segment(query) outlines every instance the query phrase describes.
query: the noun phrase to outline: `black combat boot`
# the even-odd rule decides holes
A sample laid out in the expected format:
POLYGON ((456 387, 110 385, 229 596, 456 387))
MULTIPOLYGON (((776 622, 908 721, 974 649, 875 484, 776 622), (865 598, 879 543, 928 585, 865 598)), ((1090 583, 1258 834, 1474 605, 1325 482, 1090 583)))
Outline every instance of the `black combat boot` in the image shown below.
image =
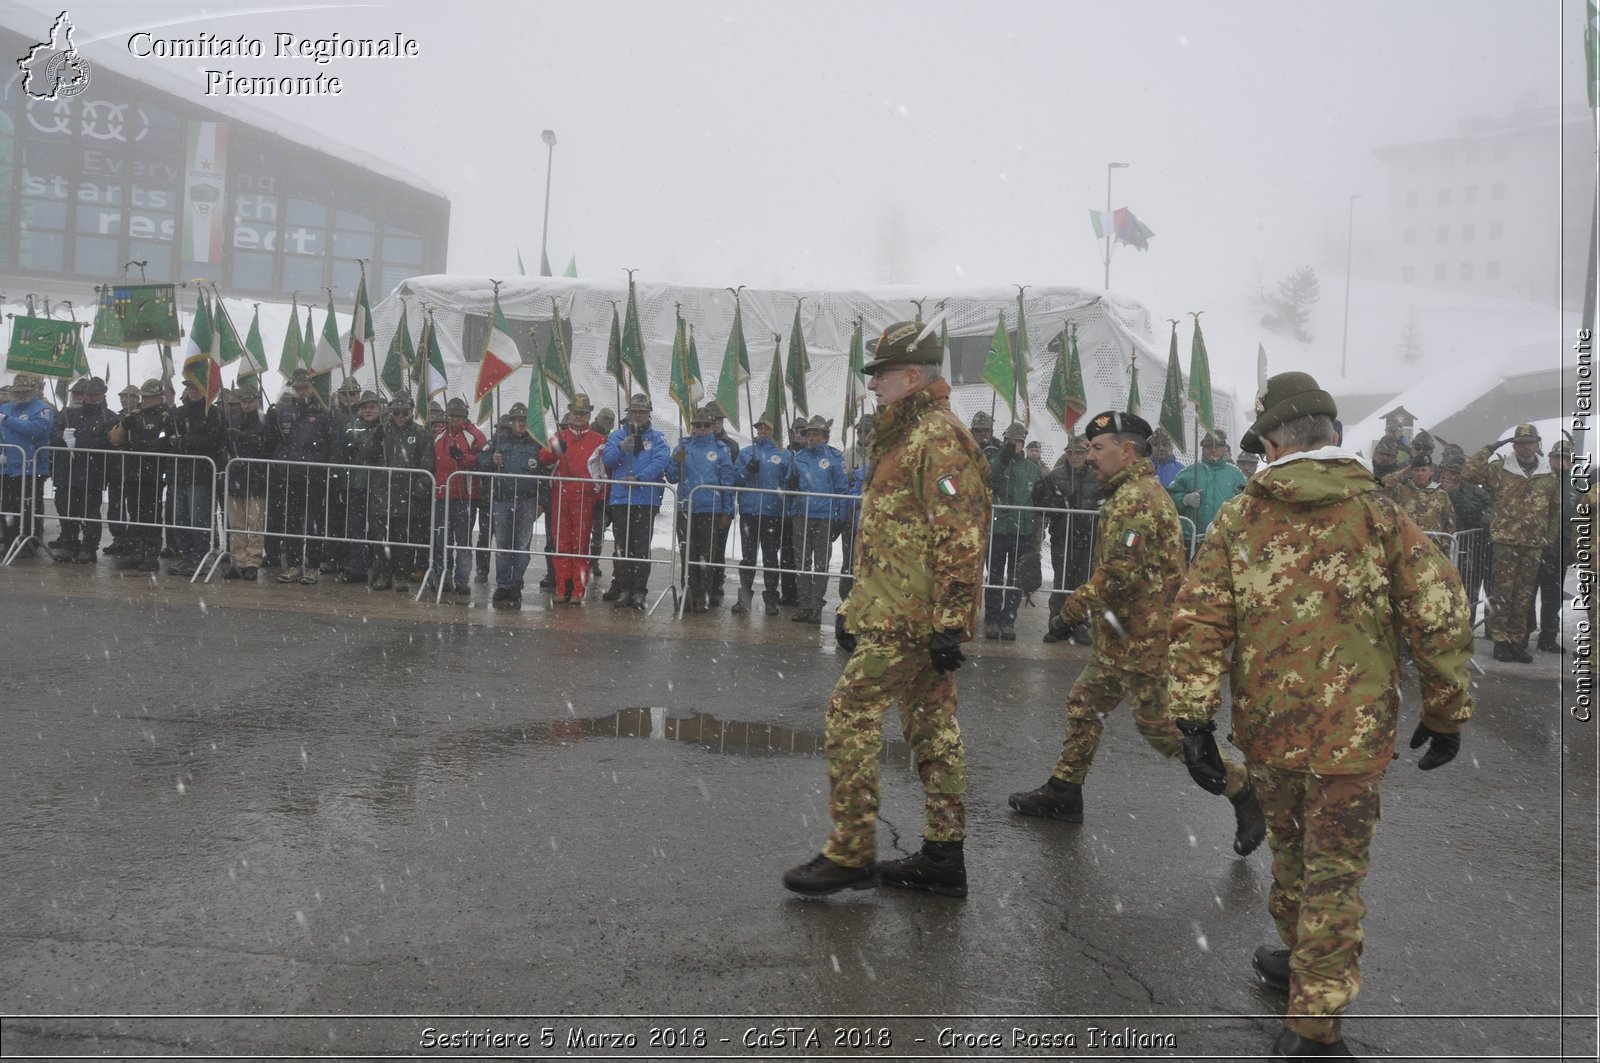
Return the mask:
POLYGON ((1045 784, 1031 791, 1015 793, 1009 796, 1008 803, 1013 810, 1025 815, 1057 819, 1074 823, 1081 823, 1083 818, 1083 808, 1081 784, 1065 782, 1052 776, 1045 784))
POLYGON ((1545 633, 1540 635, 1537 645, 1538 650, 1542 652, 1558 654, 1562 652, 1562 648, 1556 637, 1553 633, 1545 633))
POLYGON ((951 897, 965 897, 968 893, 962 841, 944 842, 924 840, 921 850, 907 858, 876 864, 876 871, 882 884, 896 888, 924 890, 951 897))
POLYGON ((1511 654, 1511 659, 1517 663, 1533 663, 1533 657, 1528 653, 1525 640, 1520 643, 1506 643, 1511 654))
POLYGON ((1263 812, 1252 784, 1247 784, 1245 789, 1230 800, 1234 807, 1236 820, 1236 832, 1233 844, 1234 851, 1241 856, 1246 856, 1256 850, 1265 838, 1266 826, 1263 812))
POLYGON ((1279 1058, 1290 1060, 1301 1060, 1331 1058, 1355 1060, 1342 1039, 1331 1043, 1317 1042, 1301 1036, 1285 1028, 1276 1040, 1274 1047, 1279 1058))
POLYGON ((825 856, 819 854, 809 862, 789 870, 783 875, 783 883, 786 888, 794 892, 810 896, 821 896, 845 889, 862 890, 876 887, 879 883, 878 877, 872 867, 847 867, 835 863, 825 856))
POLYGON ((1256 951, 1252 959, 1252 965, 1259 979, 1266 987, 1285 994, 1289 993, 1290 983, 1289 949, 1261 946, 1256 951))
POLYGON ((1504 641, 1497 641, 1494 643, 1493 656, 1494 661, 1507 662, 1511 662, 1515 661, 1511 644, 1504 641))

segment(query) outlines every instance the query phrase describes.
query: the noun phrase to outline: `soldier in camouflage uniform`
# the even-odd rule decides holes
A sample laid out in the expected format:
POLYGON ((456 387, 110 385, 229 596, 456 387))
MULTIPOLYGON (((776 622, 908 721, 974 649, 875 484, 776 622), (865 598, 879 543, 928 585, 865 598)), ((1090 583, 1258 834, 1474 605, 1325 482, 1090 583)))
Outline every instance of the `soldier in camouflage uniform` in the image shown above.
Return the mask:
POLYGON ((840 646, 852 655, 826 707, 825 738, 829 765, 831 833, 820 855, 784 874, 784 886, 800 894, 817 895, 884 884, 962 897, 968 892, 963 852, 965 771, 953 672, 965 658, 959 646, 974 636, 990 512, 989 468, 976 441, 949 409, 949 384, 941 378, 942 349, 936 330, 915 322, 896 322, 874 343, 875 359, 865 367, 880 410, 869 454, 870 475, 862 492, 853 593, 839 605, 834 628, 840 646), (925 794, 924 842, 920 851, 904 859, 874 865, 883 715, 897 701, 905 738, 912 747, 925 794))
POLYGON ((1492 560, 1489 613, 1486 619, 1487 636, 1494 641, 1494 660, 1533 663, 1527 648, 1529 620, 1541 553, 1551 541, 1552 523, 1559 518, 1559 488, 1555 477, 1540 453, 1541 438, 1532 424, 1519 424, 1512 437, 1482 448, 1468 462, 1463 473, 1465 480, 1482 485, 1493 498, 1494 514, 1490 529, 1492 560), (1513 447, 1513 461, 1489 458, 1509 442, 1513 447))
POLYGON ((1286 949, 1260 948, 1253 963, 1263 982, 1288 994, 1288 1009, 1276 1051, 1289 1058, 1346 1056, 1340 1017, 1358 992, 1364 906, 1359 893, 1379 815, 1381 776, 1395 756, 1400 700, 1400 645, 1403 638, 1414 656, 1422 687, 1421 719, 1409 746, 1430 746, 1417 765, 1427 771, 1449 762, 1460 749, 1459 729, 1471 714, 1468 665, 1473 649, 1465 599, 1455 570, 1400 507, 1387 497, 1355 454, 1333 443, 1334 400, 1305 373, 1285 373, 1270 379, 1243 447, 1265 452, 1269 462, 1238 497, 1222 505, 1175 602, 1169 656, 1170 711, 1184 735, 1184 757, 1201 786, 1220 787, 1225 777, 1213 734, 1224 672, 1230 678, 1232 739, 1243 752, 1266 814, 1274 871, 1268 907, 1286 949))
POLYGON ((1492 502, 1488 492, 1481 487, 1464 480, 1462 474, 1467 460, 1464 451, 1456 444, 1444 444, 1438 470, 1441 488, 1449 494, 1456 521, 1458 540, 1456 563, 1467 597, 1471 621, 1476 625, 1478 602, 1489 564, 1488 530, 1492 513, 1492 502))
MULTIPOLYGON (((1080 823, 1083 815, 1082 786, 1100 741, 1104 719, 1123 699, 1129 702, 1138 731, 1163 757, 1178 758, 1183 740, 1167 713, 1165 663, 1171 603, 1183 578, 1185 553, 1176 509, 1149 460, 1151 428, 1137 415, 1109 411, 1092 418, 1084 434, 1089 444, 1089 461, 1101 483, 1102 504, 1095 535, 1093 574, 1067 598, 1051 628, 1058 636, 1087 621, 1093 628, 1093 657, 1067 696, 1067 730, 1057 765, 1047 781, 1035 790, 1010 794, 1009 805, 1018 813, 1080 823)), ((1234 805, 1236 818, 1235 852, 1246 856, 1258 847, 1266 833, 1262 811, 1242 765, 1229 760, 1225 793, 1234 805)))
POLYGON ((1449 493, 1433 483, 1434 466, 1431 453, 1418 450, 1408 466, 1385 477, 1382 482, 1385 493, 1402 507, 1423 531, 1432 533, 1453 534, 1456 530, 1456 517, 1449 493))
MULTIPOLYGON (((1557 483, 1559 509, 1553 512, 1550 540, 1541 554, 1536 581, 1538 597, 1538 648, 1541 652, 1563 653, 1560 641, 1560 612, 1563 600, 1563 585, 1566 568, 1577 561, 1572 534, 1574 517, 1581 493, 1571 474, 1573 448, 1569 440, 1561 439, 1553 445, 1546 456, 1557 483)), ((1531 612, 1528 628, 1533 629, 1531 612)))

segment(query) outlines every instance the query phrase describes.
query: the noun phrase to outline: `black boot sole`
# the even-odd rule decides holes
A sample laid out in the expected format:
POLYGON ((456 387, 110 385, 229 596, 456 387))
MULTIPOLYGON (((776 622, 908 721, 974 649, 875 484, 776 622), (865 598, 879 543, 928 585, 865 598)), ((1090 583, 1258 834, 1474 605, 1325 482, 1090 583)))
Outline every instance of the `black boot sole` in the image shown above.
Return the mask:
POLYGON ((854 881, 820 888, 811 888, 792 883, 786 879, 784 883, 785 888, 800 896, 813 897, 825 896, 846 890, 853 890, 857 891, 877 888, 880 884, 879 878, 875 873, 854 881))
POLYGON ((879 881, 884 886, 899 889, 927 892, 957 898, 964 898, 969 894, 966 884, 957 885, 937 884, 896 879, 880 872, 879 881))
POLYGON ((1079 824, 1083 822, 1083 812, 1047 811, 1024 808, 1020 803, 1014 800, 1008 800, 1008 804, 1011 809, 1019 814, 1035 818, 1044 818, 1065 822, 1079 824))

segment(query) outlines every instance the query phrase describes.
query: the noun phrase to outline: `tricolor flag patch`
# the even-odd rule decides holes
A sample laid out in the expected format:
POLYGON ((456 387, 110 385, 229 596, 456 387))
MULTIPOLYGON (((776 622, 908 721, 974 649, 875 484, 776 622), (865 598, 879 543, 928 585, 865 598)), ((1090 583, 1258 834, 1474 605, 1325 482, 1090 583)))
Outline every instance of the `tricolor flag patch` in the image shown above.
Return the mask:
POLYGON ((936 483, 937 488, 941 494, 951 497, 955 497, 958 492, 953 475, 947 475, 940 478, 936 483))
POLYGON ((1125 534, 1123 541, 1123 545, 1127 548, 1135 548, 1141 543, 1141 536, 1136 532, 1130 531, 1125 534))

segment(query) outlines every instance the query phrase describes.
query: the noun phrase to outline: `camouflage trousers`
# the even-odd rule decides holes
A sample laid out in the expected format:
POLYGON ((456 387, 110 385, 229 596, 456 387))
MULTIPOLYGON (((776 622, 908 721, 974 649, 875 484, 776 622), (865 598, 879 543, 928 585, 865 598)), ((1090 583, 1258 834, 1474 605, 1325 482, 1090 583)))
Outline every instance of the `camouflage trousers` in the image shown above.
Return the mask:
MULTIPOLYGON (((1124 700, 1129 702, 1137 730, 1164 758, 1182 758, 1182 736, 1168 714, 1166 675, 1146 675, 1121 669, 1092 658, 1073 686, 1066 703, 1068 722, 1061 753, 1053 775, 1060 781, 1083 784, 1102 736, 1104 719, 1124 700)), ((1227 780, 1225 794, 1231 798, 1246 788, 1248 777, 1243 765, 1221 752, 1227 780)))
POLYGON ((1268 904, 1281 939, 1290 949, 1290 996, 1284 1025, 1305 1038, 1328 1043, 1340 1038, 1340 1017, 1360 990, 1359 960, 1363 943, 1361 921, 1365 911, 1359 888, 1368 871, 1370 846, 1380 815, 1382 770, 1356 775, 1318 775, 1251 764, 1249 770, 1267 821, 1269 846, 1273 855, 1273 881, 1268 904))
POLYGON ((876 825, 879 802, 883 715, 898 701, 902 731, 912 750, 925 794, 925 839, 956 842, 964 837, 965 758, 956 712, 957 700, 953 675, 934 671, 926 645, 863 634, 830 698, 825 716, 825 747, 829 765, 831 833, 821 853, 838 864, 854 867, 866 866, 875 856, 876 825))
POLYGON ((1528 625, 1538 576, 1541 548, 1494 543, 1491 573, 1490 611, 1486 619, 1486 634, 1494 641, 1521 643, 1528 638, 1528 625))

